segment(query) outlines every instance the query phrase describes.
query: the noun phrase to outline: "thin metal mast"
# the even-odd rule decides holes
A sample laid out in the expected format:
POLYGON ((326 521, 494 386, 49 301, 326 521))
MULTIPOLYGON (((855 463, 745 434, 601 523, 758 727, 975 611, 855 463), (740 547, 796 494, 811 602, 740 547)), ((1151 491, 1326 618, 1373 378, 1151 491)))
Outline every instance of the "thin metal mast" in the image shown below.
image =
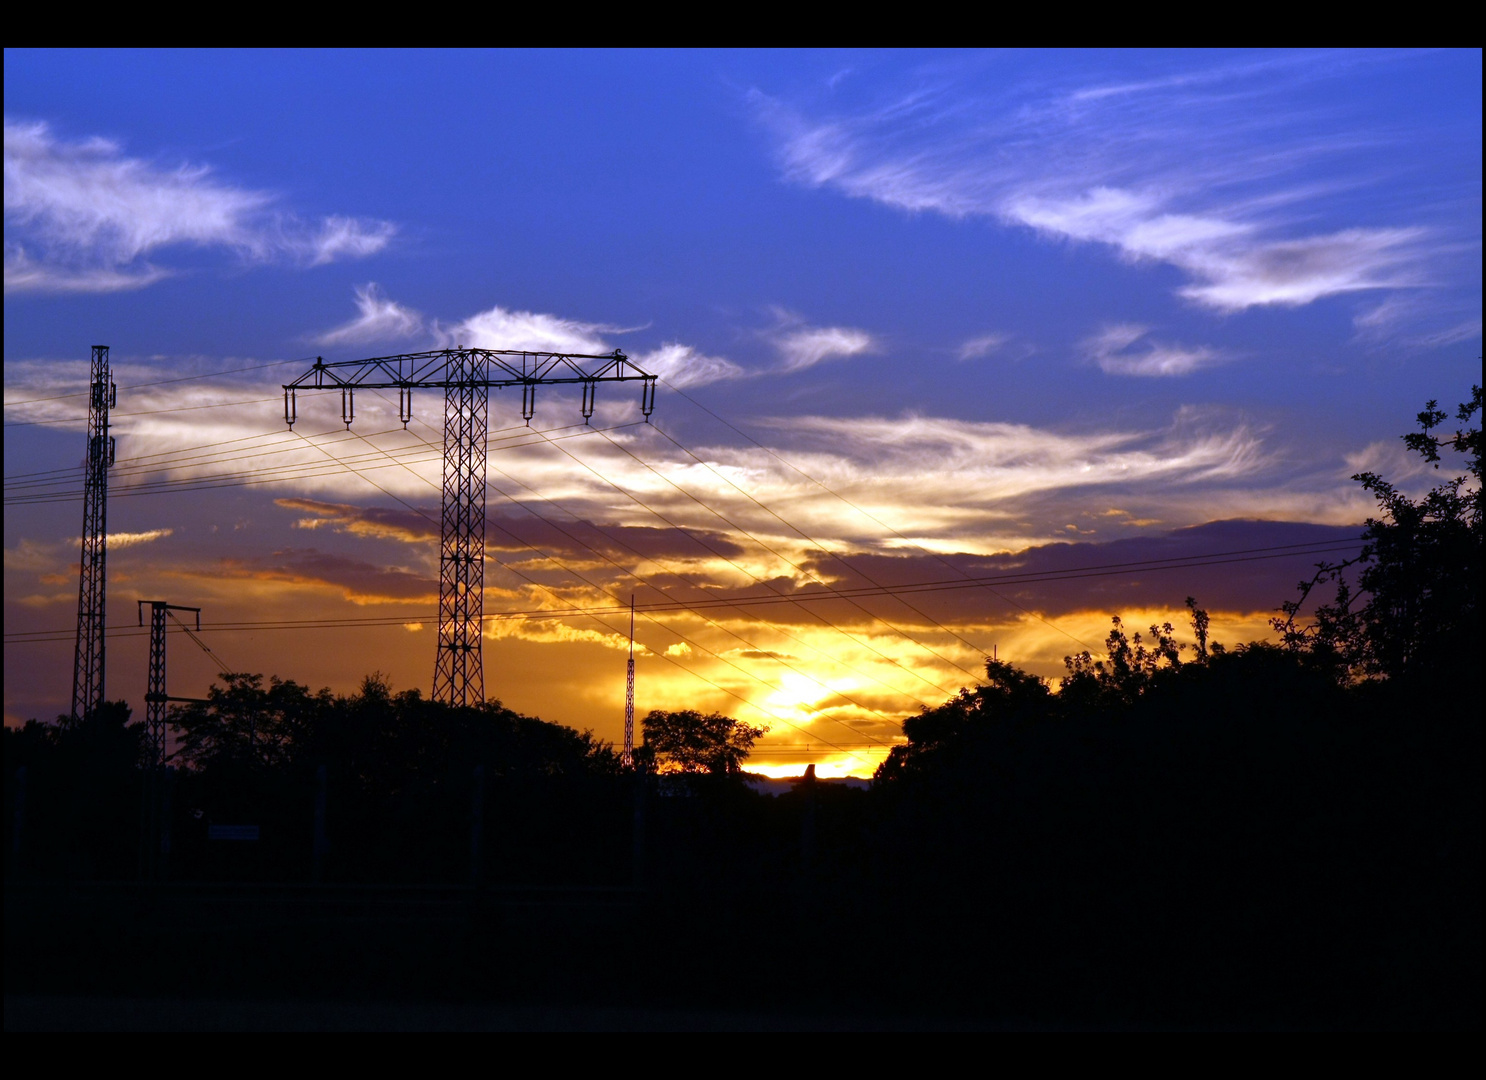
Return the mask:
POLYGON ((621 763, 624 768, 633 768, 634 701, 635 662, 634 657, 634 594, 631 598, 630 629, 630 645, 627 671, 624 740, 621 763))
POLYGON ((114 463, 114 440, 109 434, 109 408, 116 404, 116 388, 111 379, 108 345, 92 346, 89 419, 80 564, 80 583, 71 716, 75 721, 89 716, 103 703, 105 691, 106 525, 107 469, 114 463))
POLYGON ((477 704, 484 700, 481 636, 483 601, 488 389, 519 386, 522 390, 522 415, 529 425, 534 412, 535 388, 540 385, 576 385, 582 389, 582 415, 588 423, 594 411, 598 382, 641 382, 641 410, 647 421, 654 409, 656 377, 637 368, 622 351, 598 355, 462 348, 329 363, 318 357, 311 369, 284 387, 286 424, 296 423, 298 390, 340 389, 342 396, 342 419, 349 430, 354 418, 355 389, 398 389, 399 419, 405 427, 412 417, 412 389, 433 388, 445 390, 445 413, 440 554, 440 614, 433 689, 433 699, 456 705, 477 704))

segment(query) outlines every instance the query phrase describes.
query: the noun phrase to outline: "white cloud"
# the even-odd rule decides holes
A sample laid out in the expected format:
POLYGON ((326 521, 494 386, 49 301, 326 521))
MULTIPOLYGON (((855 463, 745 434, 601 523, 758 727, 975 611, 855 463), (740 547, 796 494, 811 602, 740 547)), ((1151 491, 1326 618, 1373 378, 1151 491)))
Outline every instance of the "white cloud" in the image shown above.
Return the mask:
POLYGON ((1072 197, 1020 196, 1007 201, 999 211, 1004 218, 1062 238, 1108 244, 1131 261, 1161 261, 1184 270, 1195 281, 1179 289, 1180 295, 1224 313, 1262 305, 1300 306, 1334 294, 1418 285, 1415 250, 1425 234, 1423 229, 1353 229, 1286 240, 1266 239, 1258 225, 1215 216, 1170 212, 1165 197, 1098 186, 1072 197))
POLYGON ((755 91, 749 100, 773 138, 781 172, 790 182, 828 188, 910 212, 931 212, 955 219, 980 217, 1032 228, 1049 237, 1108 246, 1132 262, 1166 262, 1189 277, 1177 293, 1199 306, 1226 313, 1261 306, 1303 306, 1327 296, 1422 285, 1422 265, 1440 246, 1436 231, 1413 225, 1296 231, 1305 209, 1332 189, 1307 179, 1286 185, 1286 175, 1357 147, 1358 137, 1295 136, 1282 109, 1267 113, 1255 99, 1272 90, 1276 66, 1263 62, 1063 93, 1020 89, 1021 100, 981 100, 943 90, 915 90, 877 109, 817 118, 755 91))
POLYGON ((161 528, 140 532, 132 532, 109 533, 107 537, 107 544, 112 547, 119 548, 134 546, 150 542, 167 537, 173 534, 173 529, 167 528, 161 528))
POLYGON ((344 257, 361 258, 374 254, 384 248, 396 233, 396 226, 386 221, 366 221, 340 216, 326 217, 317 233, 308 239, 306 246, 311 265, 323 265, 344 257))
POLYGON ((1481 338, 1482 322, 1477 303, 1479 296, 1452 305, 1426 302, 1419 290, 1408 293, 1394 293, 1359 311, 1353 319, 1357 340, 1373 345, 1404 345, 1416 348, 1434 348, 1452 345, 1481 338))
MULTIPOLYGON (((413 337, 427 330, 439 348, 460 347, 521 350, 603 356, 614 351, 603 335, 627 333, 631 329, 595 323, 540 312, 516 311, 497 306, 450 325, 425 322, 423 316, 387 297, 375 282, 356 288, 357 317, 314 338, 315 342, 326 345, 354 344, 413 337)), ((748 372, 726 358, 706 354, 692 346, 673 342, 631 356, 638 367, 682 388, 747 376, 748 372)))
POLYGON ((599 335, 614 332, 614 328, 544 313, 510 310, 496 306, 449 327, 436 326, 435 331, 442 347, 459 347, 521 350, 595 355, 613 351, 599 335))
POLYGON ((103 293, 125 291, 146 287, 169 275, 168 271, 147 263, 138 263, 128 270, 95 267, 85 269, 69 268, 34 261, 20 245, 6 243, 4 257, 4 288, 6 292, 85 293, 103 293))
POLYGON ((1082 344, 1087 354, 1106 374, 1140 376, 1181 376, 1221 362, 1225 359, 1218 351, 1208 347, 1188 347, 1147 341, 1148 328, 1129 324, 1109 325, 1082 344), (1132 348, 1143 341, 1145 347, 1137 352, 1132 348))
POLYGON ((418 313, 387 298, 375 282, 356 288, 356 303, 359 313, 356 318, 313 339, 321 345, 349 344, 411 337, 423 330, 423 319, 418 313))
MULTIPOLYGON (((127 532, 107 533, 106 542, 110 548, 124 548, 152 542, 172 535, 174 530, 170 528, 161 528, 140 532, 127 532)), ((75 538, 70 541, 72 547, 81 547, 81 538, 75 538)))
POLYGON ((114 291, 148 285, 170 273, 146 258, 168 248, 185 245, 226 249, 254 262, 287 257, 316 265, 342 258, 366 256, 384 248, 397 229, 391 223, 334 216, 312 227, 276 210, 277 197, 271 193, 240 188, 216 180, 207 166, 185 164, 168 168, 125 155, 120 143, 96 137, 72 141, 56 137, 46 123, 6 120, 4 128, 5 271, 7 292, 114 291))
MULTIPOLYGON (((795 573, 775 555, 735 537, 740 527, 797 563, 827 550, 888 550, 904 547, 951 551, 1017 550, 1073 522, 1092 528, 1077 511, 1114 505, 1169 527, 1239 516, 1356 522, 1373 510, 1372 500, 1345 477, 1365 466, 1393 475, 1398 463, 1378 446, 1349 461, 1307 458, 1300 469, 1285 444, 1224 410, 1186 408, 1165 424, 1145 429, 1106 422, 1065 429, 919 415, 750 418, 769 450, 749 445, 688 443, 699 462, 645 424, 561 443, 592 471, 542 440, 491 438, 490 478, 495 490, 526 500, 528 487, 581 519, 608 527, 685 528, 705 537, 722 531, 747 549, 733 560, 763 578, 795 573), (788 530, 763 507, 771 508, 812 539, 788 530), (816 482, 872 515, 864 516, 831 496, 816 482)), ((164 383, 130 392, 129 416, 119 427, 121 462, 159 461, 159 471, 128 469, 110 482, 117 492, 162 479, 263 472, 265 494, 284 500, 275 514, 285 531, 307 515, 292 498, 385 508, 367 534, 421 538, 435 534, 442 458, 437 432, 443 402, 417 396, 412 430, 400 430, 395 395, 358 394, 356 431, 375 442, 376 451, 338 428, 339 403, 332 394, 300 396, 300 429, 284 430, 278 372, 258 372, 251 381, 164 383), (221 457, 201 449, 221 445, 221 457)), ((15 397, 36 397, 53 388, 57 361, 7 363, 15 397)), ((703 567, 733 585, 746 583, 741 571, 713 559, 701 548, 668 557, 673 566, 703 567)), ((11 414, 25 420, 76 416, 75 400, 36 403, 11 414)), ((151 383, 177 374, 179 366, 161 361, 157 366, 129 365, 119 381, 151 383)), ((518 399, 496 396, 491 401, 491 429, 520 424, 518 399)), ((538 427, 576 422, 576 401, 543 409, 538 427)), ((625 420, 636 420, 633 392, 609 395, 625 420)), ((516 532, 541 546, 538 526, 508 521, 516 532)), ((1139 353, 1148 339, 1125 331, 1126 350, 1139 353)), ((74 379, 86 374, 85 363, 73 362, 74 379)), ((491 494, 492 514, 504 500, 491 494)))
POLYGON ((1344 455, 1346 476, 1367 471, 1385 476, 1393 484, 1402 484, 1423 475, 1431 475, 1433 471, 1420 455, 1408 450, 1400 440, 1372 441, 1364 449, 1344 455))
POLYGON ((966 360, 983 358, 1001 349, 1010 339, 1010 335, 999 333, 990 333, 967 340, 961 346, 958 351, 959 359, 966 360))
POLYGON ((782 359, 778 369, 783 372, 800 372, 827 360, 858 355, 873 350, 877 344, 868 332, 857 328, 836 326, 822 327, 807 325, 800 316, 781 308, 775 308, 774 313, 779 325, 764 335, 774 344, 782 359))
POLYGON ((714 382, 744 377, 747 373, 735 363, 724 358, 705 355, 690 346, 674 343, 667 343, 658 349, 635 356, 635 362, 642 370, 658 376, 678 388, 703 385, 714 382))
POLYGON ((777 344, 783 358, 782 370, 789 372, 804 370, 828 359, 858 355, 872 348, 873 342, 871 335, 859 329, 844 327, 811 327, 789 332, 778 339, 777 344))

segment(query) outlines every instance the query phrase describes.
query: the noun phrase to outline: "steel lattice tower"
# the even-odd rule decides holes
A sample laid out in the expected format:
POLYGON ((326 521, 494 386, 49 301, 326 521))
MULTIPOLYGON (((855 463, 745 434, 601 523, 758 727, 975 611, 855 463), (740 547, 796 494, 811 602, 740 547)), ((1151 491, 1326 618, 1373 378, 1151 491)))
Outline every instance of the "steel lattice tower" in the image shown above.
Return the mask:
POLYGON ((460 348, 329 363, 318 357, 310 371, 284 386, 286 423, 292 428, 297 418, 298 390, 340 389, 342 394, 342 418, 349 429, 354 419, 355 389, 398 389, 400 418, 405 428, 412 416, 412 389, 437 388, 445 392, 440 559, 440 612, 432 698, 457 706, 483 702, 482 639, 488 392, 491 387, 522 388, 522 414, 528 425, 534 413, 535 389, 543 385, 580 385, 585 423, 593 416, 598 382, 641 382, 641 410, 647 421, 654 409, 656 377, 639 369, 619 350, 602 355, 460 348))
POLYGON ((108 345, 92 347, 88 434, 84 494, 84 511, 80 563, 80 582, 71 717, 76 720, 90 716, 105 699, 106 534, 107 472, 114 462, 114 440, 109 434, 109 410, 116 402, 116 388, 111 379, 108 345))
POLYGON ((440 611, 433 691, 433 698, 456 705, 479 704, 483 701, 482 634, 488 394, 483 356, 474 352, 461 352, 450 359, 446 386, 441 521, 440 574, 440 611))

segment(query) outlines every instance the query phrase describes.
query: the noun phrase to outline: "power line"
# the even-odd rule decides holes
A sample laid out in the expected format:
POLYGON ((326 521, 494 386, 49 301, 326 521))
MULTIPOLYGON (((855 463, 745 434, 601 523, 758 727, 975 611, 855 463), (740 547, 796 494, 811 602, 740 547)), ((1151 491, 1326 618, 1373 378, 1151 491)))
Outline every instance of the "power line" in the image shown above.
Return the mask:
MULTIPOLYGON (((564 450, 565 454, 619 492, 671 527, 690 538, 705 550, 734 568, 758 584, 772 589, 768 582, 720 551, 631 492, 610 480, 587 463, 564 450)), ((788 562, 756 537, 741 528, 691 493, 684 490, 624 448, 605 436, 606 440, 697 504, 783 561, 788 562)), ((868 642, 859 641, 844 629, 815 612, 808 612, 811 617, 841 634, 848 640, 865 648, 941 693, 951 693, 917 672, 907 669, 868 642)), ((788 594, 780 594, 774 589, 775 595, 785 596, 785 602, 790 602, 788 594)))
MULTIPOLYGON (((657 653, 661 658, 705 683, 763 714, 798 730, 804 732, 803 728, 775 714, 761 706, 724 687, 723 687, 709 679, 699 673, 686 668, 678 663, 672 658, 662 653, 657 653)), ((365 481, 414 512, 428 520, 433 521, 428 516, 413 506, 379 485, 369 478, 361 474, 358 470, 351 468, 350 471, 361 477, 365 481)), ((536 581, 518 570, 502 562, 498 559, 493 559, 497 564, 502 566, 516 576, 555 597, 558 595, 549 588, 541 583, 536 581)), ((723 657, 719 656, 697 642, 692 641, 684 635, 671 629, 662 627, 682 640, 712 655, 717 659, 721 660, 743 673, 757 679, 759 678, 732 664, 723 657)), ((827 740, 820 740, 834 747, 843 753, 860 761, 862 760, 851 752, 843 747, 839 747, 827 740)), ((614 628, 596 616, 588 616, 593 618, 608 630, 613 631, 614 628)), ((520 542, 521 539, 502 527, 501 530, 520 542)), ((532 547, 532 550, 536 550, 545 557, 550 559, 551 557, 540 551, 532 547)), ((319 449, 328 456, 330 456, 328 452, 316 445, 316 449, 319 449)), ((575 573, 574 576, 582 577, 575 573)), ((573 573, 570 569, 568 572, 573 573)))
MULTIPOLYGON (((871 576, 847 563, 841 556, 833 552, 785 519, 679 442, 656 423, 654 429, 664 438, 742 495, 805 540, 838 562, 848 570, 866 579, 873 585, 879 584, 871 576)), ((913 611, 975 652, 984 655, 985 651, 912 606, 903 602, 913 611)), ((878 617, 886 625, 942 659, 952 663, 935 651, 920 643, 891 623, 878 617)), ((809 575, 824 585, 818 575, 809 575)), ((965 671, 962 666, 955 664, 960 670, 965 671)))
MULTIPOLYGON (((509 495, 497 488, 498 492, 527 511, 528 513, 554 528, 558 529, 563 535, 567 536, 577 544, 604 559, 614 565, 622 571, 626 569, 603 553, 582 542, 562 528, 554 522, 542 515, 518 502, 509 495)), ((676 635, 689 644, 707 653, 743 674, 762 683, 766 682, 762 678, 733 663, 725 657, 712 650, 708 649, 699 642, 694 641, 680 634, 673 629, 666 627, 669 632, 676 635)), ((529 548, 555 564, 566 572, 583 581, 590 586, 601 593, 606 592, 603 588, 590 580, 580 573, 567 566, 549 554, 532 545, 526 544, 529 548)), ((804 675, 809 678, 824 690, 831 694, 838 696, 867 711, 877 712, 879 710, 874 710, 867 706, 865 706, 838 690, 834 690, 810 676, 804 675)), ((729 634, 746 645, 756 648, 755 643, 751 642, 737 634, 722 627, 718 626, 718 628, 729 634)), ((526 543, 517 536, 509 530, 497 524, 497 528, 511 536, 519 542, 526 543)), ((718 625, 711 620, 703 616, 703 618, 714 626, 718 625)), ((525 580, 537 584, 528 577, 521 575, 525 580)), ((546 586, 540 586, 550 594, 551 590, 546 590, 546 586)), ((612 629, 612 627, 607 627, 607 624, 603 624, 601 620, 595 620, 601 622, 602 625, 606 625, 606 628, 612 629)), ((496 471, 501 473, 501 475, 507 475, 497 469, 496 471)), ((508 565, 506 569, 512 569, 508 565)), ((631 570, 631 576, 635 576, 631 570)), ((368 441, 368 445, 375 445, 369 443, 368 441)), ((755 705, 754 708, 760 708, 755 705)), ((654 622, 656 620, 648 620, 654 622)), ((917 703, 916 699, 912 699, 917 703)), ((484 621, 482 616, 482 623, 484 621)), ((879 711, 879 715, 882 715, 879 711)), ((788 723, 788 721, 783 722, 788 723)))
MULTIPOLYGON (((135 384, 119 387, 123 390, 132 390, 187 381, 192 381, 247 371, 261 370, 293 363, 300 363, 313 357, 304 357, 212 372, 135 384)), ((17 407, 22 405, 89 396, 87 391, 4 402, 4 408, 17 407)))
MULTIPOLYGON (((122 417, 157 415, 190 411, 221 408, 279 400, 275 397, 250 399, 201 405, 156 409, 114 414, 122 417)), ((63 426, 86 420, 86 417, 69 417, 57 419, 18 422, 5 421, 3 427, 38 426, 63 426)))
POLYGON ((188 627, 172 611, 167 608, 166 613, 194 643, 198 645, 217 666, 220 674, 237 670, 228 665, 188 627))
MULTIPOLYGON (((692 536, 689 532, 672 522, 643 500, 622 488, 564 448, 555 445, 556 441, 549 438, 548 442, 570 459, 587 469, 605 483, 632 500, 650 513, 685 535, 692 536)), ((612 535, 596 524, 587 522, 589 526, 612 543, 634 555, 642 563, 647 561, 652 562, 665 571, 673 573, 699 591, 704 591, 703 587, 690 580, 690 576, 673 568, 667 568, 654 556, 645 556, 624 541, 612 535)), ((564 530, 560 530, 577 544, 608 562, 641 584, 646 585, 665 595, 665 592, 637 574, 634 569, 625 567, 609 556, 591 545, 585 543, 564 530)), ((856 675, 875 682, 894 693, 903 695, 920 705, 925 704, 908 692, 886 683, 872 675, 852 667, 838 657, 831 657, 832 660, 856 675)), ((584 521, 579 515, 563 507, 544 496, 517 478, 513 477, 501 470, 495 470, 544 501, 559 508, 579 522, 584 521)), ((840 691, 832 689, 810 675, 786 663, 786 667, 802 675, 831 693, 840 694, 868 712, 880 712, 853 699, 840 691)), ((757 650, 758 646, 735 632, 703 616, 704 621, 753 649, 757 650)), ((824 653, 821 649, 786 631, 781 631, 789 639, 817 653, 824 653)), ((524 509, 556 528, 560 528, 545 517, 518 502, 524 509)), ((761 580, 728 558, 728 563, 757 581, 761 580)), ((686 601, 679 600, 675 601, 685 610, 697 610, 686 601)), ((708 545, 704 545, 710 551, 724 558, 708 545)), ((945 693, 942 688, 935 688, 945 693)))
MULTIPOLYGON (((334 458, 328 463, 295 463, 229 472, 199 474, 138 482, 113 493, 115 497, 134 497, 178 491, 195 491, 318 478, 337 473, 347 460, 363 463, 377 460, 373 454, 349 459, 334 458)), ((12 485, 13 492, 5 497, 5 505, 37 505, 76 501, 82 496, 70 487, 73 477, 53 480, 22 481, 12 485)), ((509 429, 519 433, 496 441, 495 450, 519 449, 524 446, 573 438, 629 426, 621 425, 611 429, 592 428, 581 425, 563 425, 545 431, 516 427, 509 429)), ((275 449, 236 451, 220 457, 216 463, 239 459, 253 460, 303 449, 297 445, 275 449)), ((125 477, 137 477, 171 473, 180 465, 171 462, 157 467, 138 467, 124 470, 125 477)), ((421 451, 410 448, 395 452, 379 451, 390 458, 394 453, 410 455, 421 451)), ((333 430, 309 438, 316 439, 345 433, 333 430)), ((436 456, 416 459, 416 463, 427 463, 441 459, 436 456)), ((346 438, 332 440, 332 444, 360 437, 358 433, 346 438)), ((401 429, 391 428, 373 435, 394 433, 401 429)), ((392 466, 367 464, 366 468, 386 468, 392 466)), ((432 445, 420 440, 420 447, 432 445)))
MULTIPOLYGON (((606 440, 650 472, 742 535, 747 537, 789 566, 802 576, 810 577, 819 582, 819 578, 809 574, 791 560, 720 512, 658 471, 627 449, 605 436, 606 440)), ((973 678, 977 677, 976 673, 971 672, 956 662, 924 646, 885 620, 863 609, 858 605, 853 605, 874 620, 881 622, 908 640, 929 652, 948 665, 957 669, 973 678)), ((813 613, 815 617, 837 629, 847 638, 877 654, 889 663, 902 668, 902 665, 877 649, 868 642, 858 640, 817 613, 813 613)), ((907 672, 929 685, 941 693, 951 692, 916 672, 903 668, 907 672)), ((766 587, 770 586, 747 570, 743 571, 766 587)))
MULTIPOLYGON (((579 546, 591 552, 600 558, 610 563, 622 572, 626 573, 635 580, 640 583, 656 589, 657 593, 662 591, 641 577, 632 570, 625 567, 609 556, 591 545, 587 544, 580 540, 548 518, 515 499, 507 493, 496 488, 497 492, 503 495, 517 505, 553 528, 557 529, 579 546)), ((883 716, 880 710, 875 709, 860 702, 843 691, 833 688, 806 672, 801 671, 792 665, 785 663, 784 666, 797 673, 814 683, 828 693, 839 696, 867 712, 875 712, 883 716)), ((876 682, 895 693, 902 694, 907 697, 915 703, 920 705, 925 704, 916 698, 902 690, 884 683, 872 676, 852 668, 837 658, 837 662, 855 674, 872 680, 876 682)), ((750 648, 757 650, 759 646, 754 642, 750 641, 734 631, 702 615, 704 621, 750 648)), ((555 503, 519 480, 506 474, 502 470, 496 469, 495 471, 523 487, 544 501, 556 506, 576 519, 581 520, 577 515, 555 503)), ((621 541, 608 535, 596 526, 591 526, 618 546, 627 550, 642 562, 647 561, 647 557, 642 555, 633 548, 621 541)), ((786 634, 792 639, 809 648, 814 648, 796 637, 786 634)), ((684 606, 686 601, 676 601, 684 606)), ((685 610, 694 610, 686 606, 685 610)), ((653 558, 648 561, 656 561, 653 558)), ((684 579, 686 575, 680 575, 684 579)), ((575 573, 569 569, 568 572, 575 573)), ((817 648, 815 651, 820 652, 817 648)), ((563 565, 558 563, 559 566, 563 565)), ((713 653, 714 656, 718 655, 713 653)))
MULTIPOLYGON (((897 586, 864 587, 854 592, 856 596, 890 595, 895 592, 933 592, 986 587, 990 583, 1001 585, 1034 584, 1216 566, 1352 551, 1364 541, 1360 538, 1274 546, 1155 560, 1142 560, 1017 575, 929 581, 897 586)), ((202 632, 247 632, 259 630, 319 629, 397 626, 412 622, 430 622, 434 616, 428 612, 340 619, 329 617, 299 620, 223 622, 205 626, 202 632)), ((636 613, 685 612, 693 608, 742 608, 775 605, 788 599, 797 602, 827 602, 841 598, 833 592, 816 591, 785 598, 774 595, 719 598, 708 601, 636 603, 636 613)), ((517 621, 627 614, 628 605, 519 609, 485 615, 485 621, 517 621)), ((71 639, 73 628, 59 628, 48 630, 5 633, 5 643, 71 639)), ((109 629, 110 636, 131 637, 128 625, 109 629)))
MULTIPOLYGON (((667 387, 690 403, 803 477, 871 521, 903 540, 909 540, 903 534, 784 458, 775 451, 761 443, 718 414, 665 379, 661 378, 667 387)), ((991 593, 1031 617, 1043 623, 1064 636, 1090 649, 1094 647, 1012 600, 988 588, 991 593)), ((952 569, 959 570, 936 552, 928 551, 929 555, 952 569)))

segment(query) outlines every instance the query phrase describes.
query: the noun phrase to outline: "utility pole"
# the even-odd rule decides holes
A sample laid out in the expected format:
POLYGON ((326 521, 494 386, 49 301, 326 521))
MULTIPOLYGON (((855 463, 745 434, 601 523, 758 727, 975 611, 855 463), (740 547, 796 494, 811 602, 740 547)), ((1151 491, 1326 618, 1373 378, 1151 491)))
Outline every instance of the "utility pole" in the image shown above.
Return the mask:
POLYGON ((523 419, 530 425, 537 385, 578 385, 582 388, 582 415, 587 423, 593 415, 598 382, 642 382, 641 407, 647 422, 654 407, 656 377, 639 369, 620 350, 601 355, 459 348, 350 361, 326 362, 319 357, 311 369, 290 384, 284 384, 286 423, 292 428, 297 418, 297 391, 340 389, 343 421, 349 429, 354 419, 355 389, 398 389, 399 417, 405 429, 412 417, 412 390, 425 387, 444 390, 445 411, 440 556, 440 611, 432 698, 454 705, 480 704, 484 699, 482 641, 488 389, 521 386, 523 419))
POLYGON ((200 608, 176 605, 160 600, 138 600, 139 625, 143 626, 143 609, 147 603, 151 610, 149 670, 146 696, 148 756, 145 780, 141 853, 141 875, 146 878, 163 877, 165 861, 170 849, 166 769, 166 706, 170 701, 202 703, 204 699, 168 695, 166 688, 166 620, 169 611, 187 611, 196 614, 196 630, 200 630, 200 608))
POLYGON ((105 699, 106 541, 107 470, 114 464, 114 439, 109 434, 109 409, 116 404, 116 387, 111 378, 108 345, 92 346, 88 438, 85 470, 84 511, 80 563, 80 580, 71 717, 74 721, 90 716, 105 699))
POLYGON ((628 770, 633 767, 634 703, 635 662, 634 657, 634 597, 632 593, 630 619, 630 644, 627 671, 624 737, 621 765, 628 770))

